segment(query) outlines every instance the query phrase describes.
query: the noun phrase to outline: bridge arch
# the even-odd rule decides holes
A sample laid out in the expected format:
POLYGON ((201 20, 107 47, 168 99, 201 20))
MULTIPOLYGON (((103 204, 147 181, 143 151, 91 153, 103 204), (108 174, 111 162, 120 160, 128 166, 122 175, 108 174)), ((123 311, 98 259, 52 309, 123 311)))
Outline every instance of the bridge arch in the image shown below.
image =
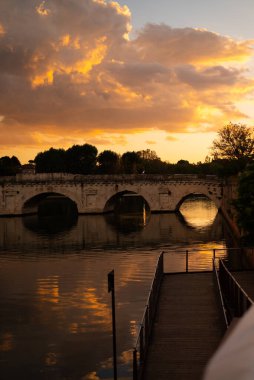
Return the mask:
POLYGON ((78 213, 78 205, 76 201, 68 194, 68 195, 61 192, 47 191, 43 191, 45 192, 40 192, 33 195, 28 196, 27 199, 23 200, 22 209, 22 214, 37 214, 41 203, 42 202, 50 199, 53 203, 54 199, 56 199, 61 200, 59 199, 65 200, 67 204, 71 207, 74 212, 78 213))
POLYGON ((178 211, 179 211, 181 206, 184 202, 184 201, 188 199, 196 196, 199 197, 205 197, 210 200, 214 203, 218 210, 221 208, 221 198, 218 197, 208 191, 205 191, 205 189, 201 191, 189 191, 185 193, 181 194, 179 194, 178 198, 176 201, 176 205, 175 210, 178 211))
POLYGON ((143 202, 142 210, 137 210, 139 211, 143 211, 143 207, 145 207, 146 211, 150 211, 151 209, 149 203, 143 195, 138 193, 134 191, 126 190, 115 193, 106 200, 106 201, 103 212, 111 212, 117 210, 115 209, 119 209, 120 212, 121 210, 121 200, 128 198, 130 199, 132 198, 138 200, 138 199, 142 202, 143 202))
POLYGON ((206 196, 202 194, 198 195, 196 194, 193 196, 186 196, 184 202, 181 203, 180 210, 177 214, 178 217, 185 226, 190 229, 196 229, 200 231, 204 232, 204 230, 209 228, 212 230, 213 227, 219 214, 218 209, 214 202, 206 196))

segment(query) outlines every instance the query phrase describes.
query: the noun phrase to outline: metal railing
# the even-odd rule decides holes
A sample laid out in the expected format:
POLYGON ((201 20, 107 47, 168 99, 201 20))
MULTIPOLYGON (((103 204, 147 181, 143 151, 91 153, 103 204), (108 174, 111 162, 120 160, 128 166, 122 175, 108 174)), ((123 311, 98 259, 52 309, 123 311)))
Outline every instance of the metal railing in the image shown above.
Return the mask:
POLYGON ((240 316, 254 303, 245 292, 224 264, 223 260, 228 253, 232 251, 238 251, 243 252, 243 248, 213 248, 211 249, 199 249, 177 250, 170 250, 162 252, 158 260, 155 274, 149 294, 148 299, 140 326, 135 346, 133 350, 133 380, 138 380, 142 379, 143 365, 145 361, 152 330, 162 278, 164 274, 175 273, 214 272, 218 288, 219 300, 221 306, 226 329, 228 328, 233 316, 240 316), (167 261, 168 253, 178 260, 177 264, 178 270, 167 270, 167 266, 171 266, 167 261), (202 253, 206 255, 206 259, 201 265, 197 255, 202 253), (230 307, 234 309, 234 315, 230 312, 230 307))
POLYGON ((228 318, 230 323, 233 317, 241 317, 249 308, 254 303, 252 300, 243 289, 235 278, 226 266, 222 259, 219 262, 219 280, 224 298, 225 305, 228 311, 228 318))
POLYGON ((142 374, 143 364, 145 359, 151 333, 156 310, 159 292, 162 279, 163 275, 163 263, 164 253, 162 252, 158 260, 155 274, 148 298, 147 303, 140 327, 138 335, 135 346, 133 352, 133 380, 137 380, 141 378, 142 374))
MULTIPOLYGON (((230 323, 230 319, 228 310, 225 303, 224 298, 223 291, 221 285, 219 272, 217 262, 218 264, 218 260, 216 260, 216 257, 214 257, 213 262, 213 266, 216 282, 219 296, 219 300, 221 307, 223 318, 225 324, 225 328, 228 329, 230 323)), ((219 259, 219 263, 221 260, 222 259, 219 259)))
POLYGON ((216 258, 223 258, 227 256, 228 248, 218 248, 204 249, 190 248, 186 250, 172 250, 164 251, 164 273, 179 273, 204 272, 208 271, 209 272, 213 272, 213 263, 216 258))

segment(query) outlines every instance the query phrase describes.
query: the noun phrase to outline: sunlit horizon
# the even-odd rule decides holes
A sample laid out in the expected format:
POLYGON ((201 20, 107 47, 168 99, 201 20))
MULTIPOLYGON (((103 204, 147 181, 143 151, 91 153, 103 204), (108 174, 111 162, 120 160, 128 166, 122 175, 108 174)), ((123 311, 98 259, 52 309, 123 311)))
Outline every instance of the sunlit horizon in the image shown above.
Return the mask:
POLYGON ((172 0, 166 3, 160 0, 156 4, 150 0, 112 2, 104 0, 77 0, 63 3, 54 1, 29 0, 23 3, 18 0, 0 2, 0 130, 1 136, 0 157, 16 155, 23 164, 34 159, 37 154, 51 148, 68 148, 73 145, 92 144, 100 151, 111 150, 120 154, 128 151, 153 150, 164 161, 175 163, 183 158, 192 163, 203 162, 210 153, 210 148, 218 130, 231 122, 246 124, 249 128, 254 126, 253 102, 254 98, 254 58, 253 51, 254 39, 251 33, 252 19, 248 16, 254 12, 254 4, 245 0, 240 5, 234 0, 229 5, 226 0, 205 5, 199 0, 191 8, 186 0, 176 3, 172 0), (238 13, 243 16, 236 26, 233 16, 238 13), (227 20, 218 12, 218 8, 228 12, 227 20))

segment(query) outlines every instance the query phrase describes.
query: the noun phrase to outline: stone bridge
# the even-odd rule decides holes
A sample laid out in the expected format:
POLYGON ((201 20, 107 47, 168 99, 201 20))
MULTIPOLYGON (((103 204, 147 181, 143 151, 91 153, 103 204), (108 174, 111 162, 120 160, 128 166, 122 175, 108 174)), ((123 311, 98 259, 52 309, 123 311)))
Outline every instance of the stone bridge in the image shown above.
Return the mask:
POLYGON ((195 194, 203 194, 212 200, 219 210, 223 207, 224 188, 226 186, 223 181, 215 176, 209 175, 201 177, 194 175, 122 175, 100 175, 88 176, 59 173, 43 173, 41 174, 19 174, 14 177, 0 177, 0 215, 20 215, 37 212, 38 203, 43 199, 49 196, 56 195, 64 196, 73 201, 76 205, 78 213, 82 214, 93 213, 103 213, 113 210, 115 200, 120 197, 125 195, 137 195, 142 197, 152 212, 173 212, 179 209, 182 202, 189 196, 195 194))

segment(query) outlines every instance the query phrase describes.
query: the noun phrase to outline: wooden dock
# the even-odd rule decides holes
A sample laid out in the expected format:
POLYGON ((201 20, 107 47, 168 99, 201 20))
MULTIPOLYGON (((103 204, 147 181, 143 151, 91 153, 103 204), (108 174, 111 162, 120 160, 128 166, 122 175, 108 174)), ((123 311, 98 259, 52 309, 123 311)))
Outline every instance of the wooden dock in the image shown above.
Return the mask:
POLYGON ((223 336, 225 329, 221 308, 219 302, 217 286, 215 282, 213 273, 204 273, 164 274, 154 323, 152 333, 152 338, 150 342, 144 368, 143 377, 144 380, 193 380, 197 380, 201 379, 204 368, 210 358, 218 346, 223 336))

